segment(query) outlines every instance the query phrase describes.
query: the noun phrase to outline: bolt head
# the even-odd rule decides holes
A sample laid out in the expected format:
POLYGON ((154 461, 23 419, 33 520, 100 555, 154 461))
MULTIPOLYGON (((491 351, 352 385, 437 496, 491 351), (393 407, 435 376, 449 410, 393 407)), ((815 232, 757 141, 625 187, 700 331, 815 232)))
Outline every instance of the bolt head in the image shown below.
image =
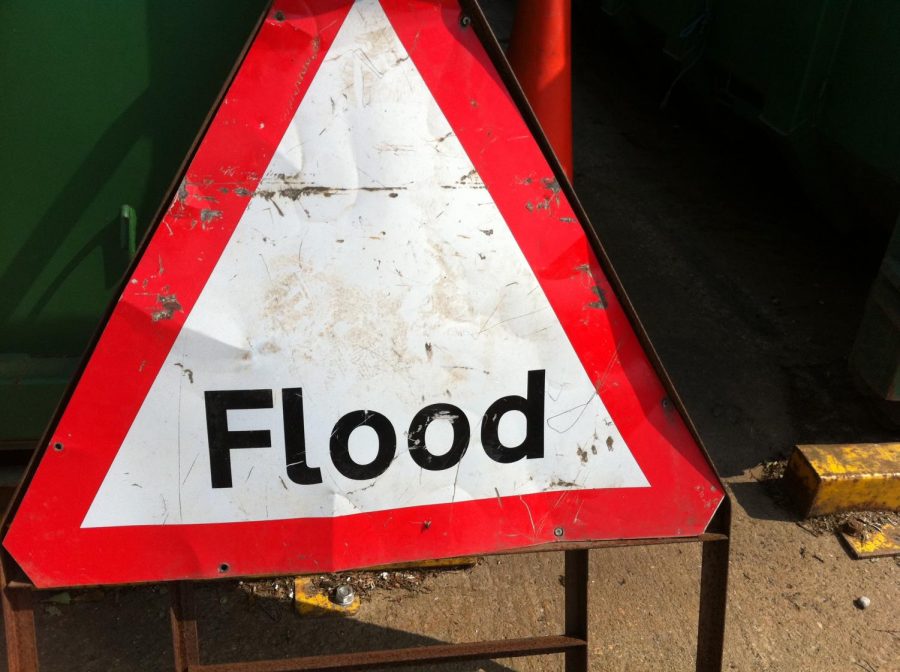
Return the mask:
POLYGON ((347 585, 340 585, 333 589, 330 596, 330 600, 336 605, 346 607, 351 605, 356 597, 355 592, 351 586, 347 585))
POLYGON ((561 527, 556 527, 554 530, 554 535, 557 537, 562 537, 564 534, 564 529, 561 527))

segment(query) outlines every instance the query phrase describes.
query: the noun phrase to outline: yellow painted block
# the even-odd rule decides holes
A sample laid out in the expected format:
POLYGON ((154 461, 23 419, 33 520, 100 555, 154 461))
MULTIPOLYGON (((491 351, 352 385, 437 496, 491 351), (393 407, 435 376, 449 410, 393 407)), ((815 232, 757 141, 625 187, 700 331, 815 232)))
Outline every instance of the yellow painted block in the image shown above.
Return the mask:
POLYGON ((327 593, 314 586, 311 579, 304 577, 296 577, 294 581, 294 607, 301 616, 310 617, 339 616, 353 616, 359 611, 361 604, 360 597, 355 595, 351 604, 344 606, 333 603, 327 593))
POLYGON ((815 516, 855 510, 900 510, 900 443, 875 444, 803 445, 797 446, 789 461, 784 477, 785 486, 806 516, 815 516))
POLYGON ((886 523, 879 531, 868 534, 863 538, 843 533, 842 535, 855 557, 860 558, 879 557, 900 555, 900 527, 886 523))

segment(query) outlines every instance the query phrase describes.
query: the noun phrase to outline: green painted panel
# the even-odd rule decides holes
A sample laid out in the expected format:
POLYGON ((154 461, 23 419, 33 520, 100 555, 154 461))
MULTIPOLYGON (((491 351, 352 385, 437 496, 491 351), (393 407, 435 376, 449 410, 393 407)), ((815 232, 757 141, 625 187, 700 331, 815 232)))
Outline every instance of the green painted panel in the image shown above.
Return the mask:
POLYGON ((139 235, 146 228, 267 0, 222 3, 214 0, 132 0, 128 2, 52 0, 8 0, 0 5, 0 181, 5 187, 0 209, 0 361, 14 357, 18 374, 11 378, 0 365, 0 406, 19 410, 0 416, 0 439, 36 436, 48 419, 67 376, 59 371, 53 380, 40 377, 45 358, 78 360, 129 260, 127 240, 122 238, 121 208, 126 203, 136 210, 139 235))
POLYGON ((868 0, 853 3, 845 24, 842 39, 833 62, 818 124, 822 131, 846 149, 866 157, 870 165, 893 176, 900 183, 900 3, 895 0, 868 0))

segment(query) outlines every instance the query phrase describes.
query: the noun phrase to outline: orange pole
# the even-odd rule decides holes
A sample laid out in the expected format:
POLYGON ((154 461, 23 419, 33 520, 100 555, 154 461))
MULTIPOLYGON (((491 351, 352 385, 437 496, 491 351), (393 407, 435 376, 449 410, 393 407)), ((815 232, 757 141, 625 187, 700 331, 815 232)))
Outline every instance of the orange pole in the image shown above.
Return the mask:
POLYGON ((508 56, 513 69, 540 123, 567 175, 571 180, 573 172, 573 149, 571 75, 571 0, 519 0, 512 32, 508 56))

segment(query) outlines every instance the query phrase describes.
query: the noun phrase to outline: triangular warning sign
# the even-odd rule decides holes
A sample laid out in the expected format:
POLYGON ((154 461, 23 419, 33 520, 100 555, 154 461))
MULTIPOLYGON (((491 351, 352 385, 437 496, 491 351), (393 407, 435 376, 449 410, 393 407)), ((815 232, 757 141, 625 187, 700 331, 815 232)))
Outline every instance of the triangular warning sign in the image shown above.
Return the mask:
POLYGON ((455 0, 280 0, 268 14, 201 142, 172 204, 152 233, 52 433, 3 543, 38 587, 338 570, 419 559, 501 551, 559 541, 691 536, 703 533, 724 495, 718 480, 663 387, 595 254, 575 210, 484 48, 455 0))

